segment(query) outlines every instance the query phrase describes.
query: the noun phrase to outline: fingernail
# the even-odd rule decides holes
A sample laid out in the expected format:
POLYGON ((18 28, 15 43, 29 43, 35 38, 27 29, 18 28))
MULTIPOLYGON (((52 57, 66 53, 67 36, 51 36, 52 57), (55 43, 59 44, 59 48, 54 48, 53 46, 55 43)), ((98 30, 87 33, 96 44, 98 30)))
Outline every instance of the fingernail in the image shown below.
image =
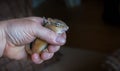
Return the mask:
POLYGON ((48 53, 46 53, 45 58, 48 59, 50 58, 48 57, 52 56, 48 53))
POLYGON ((65 43, 65 39, 61 37, 57 37, 56 42, 61 43, 65 43))
POLYGON ((46 53, 44 56, 45 60, 50 59, 52 57, 53 53, 46 53))
POLYGON ((53 53, 58 51, 60 48, 60 46, 55 46, 57 47, 49 47, 49 52, 53 53))

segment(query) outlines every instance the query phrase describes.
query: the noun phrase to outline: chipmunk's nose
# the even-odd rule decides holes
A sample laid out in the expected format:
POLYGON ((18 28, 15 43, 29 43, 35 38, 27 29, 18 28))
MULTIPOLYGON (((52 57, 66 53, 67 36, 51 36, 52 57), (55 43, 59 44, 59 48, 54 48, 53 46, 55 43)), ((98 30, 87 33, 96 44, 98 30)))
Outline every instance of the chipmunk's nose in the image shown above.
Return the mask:
POLYGON ((68 26, 66 29, 66 32, 69 28, 68 26))
POLYGON ((66 31, 70 28, 68 27, 64 29, 66 30, 64 31, 66 31))
POLYGON ((70 28, 68 27, 67 27, 63 29, 63 32, 65 32, 70 28))

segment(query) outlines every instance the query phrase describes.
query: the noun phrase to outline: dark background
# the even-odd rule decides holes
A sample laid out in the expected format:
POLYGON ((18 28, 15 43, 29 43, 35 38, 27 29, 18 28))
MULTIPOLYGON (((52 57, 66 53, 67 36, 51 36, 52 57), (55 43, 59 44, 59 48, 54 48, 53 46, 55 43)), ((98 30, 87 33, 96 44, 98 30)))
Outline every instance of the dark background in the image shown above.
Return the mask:
POLYGON ((43 16, 48 17, 57 18, 62 20, 65 21, 70 28, 68 32, 67 33, 68 39, 67 37, 67 42, 65 46, 67 46, 73 48, 79 48, 83 49, 92 50, 103 52, 111 52, 119 48, 120 46, 120 30, 119 26, 114 26, 115 22, 113 25, 110 25, 110 22, 107 23, 103 20, 104 4, 105 1, 103 0, 81 0, 79 5, 75 6, 71 8, 67 6, 64 0, 47 0, 41 4, 36 8, 34 10, 35 15, 43 17, 43 16))

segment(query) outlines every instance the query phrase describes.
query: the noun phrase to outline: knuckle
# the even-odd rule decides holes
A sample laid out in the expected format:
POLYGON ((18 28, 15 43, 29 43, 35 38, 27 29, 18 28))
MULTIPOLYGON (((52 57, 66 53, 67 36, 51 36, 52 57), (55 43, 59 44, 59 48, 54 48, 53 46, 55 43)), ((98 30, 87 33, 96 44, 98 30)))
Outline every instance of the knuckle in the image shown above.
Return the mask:
POLYGON ((52 31, 48 29, 48 31, 46 35, 47 35, 50 41, 55 42, 56 37, 57 35, 52 31))

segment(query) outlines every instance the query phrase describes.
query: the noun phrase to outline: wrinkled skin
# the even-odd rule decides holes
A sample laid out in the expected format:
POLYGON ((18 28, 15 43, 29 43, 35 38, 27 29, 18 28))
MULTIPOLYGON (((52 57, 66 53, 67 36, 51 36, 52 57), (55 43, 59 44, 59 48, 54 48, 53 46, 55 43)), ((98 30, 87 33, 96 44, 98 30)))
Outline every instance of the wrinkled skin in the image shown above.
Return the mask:
POLYGON ((31 56, 32 61, 37 64, 39 64, 46 60, 51 59, 49 58, 53 58, 52 57, 56 51, 58 51, 61 45, 65 44, 66 40, 66 33, 64 33, 61 35, 59 35, 48 29, 42 26, 43 19, 39 17, 29 17, 27 18, 15 19, 3 21, 0 22, 0 41, 1 39, 0 44, 0 56, 4 56, 9 57, 9 58, 18 60, 22 59, 27 58, 28 55, 27 54, 25 50, 25 45, 29 44, 37 37, 43 40, 44 40, 49 43, 49 44, 48 48, 41 53, 41 55, 40 55, 36 53, 35 53, 32 55, 31 56))

